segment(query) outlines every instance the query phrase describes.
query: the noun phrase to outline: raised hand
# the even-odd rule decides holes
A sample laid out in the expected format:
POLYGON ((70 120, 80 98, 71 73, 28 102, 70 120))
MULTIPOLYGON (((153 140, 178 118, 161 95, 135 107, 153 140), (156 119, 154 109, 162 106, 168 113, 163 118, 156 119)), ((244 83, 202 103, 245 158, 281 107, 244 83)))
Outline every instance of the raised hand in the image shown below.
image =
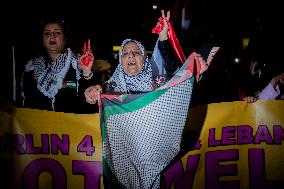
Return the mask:
POLYGON ((88 79, 92 78, 93 74, 92 69, 91 71, 94 60, 94 57, 91 50, 90 39, 88 39, 88 43, 87 45, 85 41, 84 43, 82 53, 82 54, 78 61, 79 61, 79 65, 80 65, 83 71, 83 74, 84 78, 88 80, 88 79))
POLYGON ((162 15, 158 20, 157 24, 156 25, 152 30, 152 33, 159 34, 159 37, 161 41, 169 39, 168 38, 168 34, 169 24, 168 24, 170 17, 170 11, 167 12, 167 16, 165 16, 164 10, 161 10, 162 15))
POLYGON ((84 72, 85 69, 86 70, 91 70, 92 64, 93 66, 94 57, 91 50, 90 39, 88 39, 88 43, 84 42, 82 53, 82 55, 79 59, 79 61, 80 65, 84 72))
POLYGON ((158 20, 158 22, 156 25, 152 30, 152 33, 159 34, 159 37, 160 41, 163 41, 168 39, 169 37, 169 40, 176 54, 182 63, 184 63, 186 59, 180 44, 174 30, 172 25, 169 19, 170 19, 170 13, 168 10, 167 15, 166 17, 163 9, 162 12, 162 18, 161 16, 158 20))
MULTIPOLYGON (((163 41, 168 39, 168 31, 169 27, 168 23, 170 18, 170 11, 167 11, 167 16, 165 16, 164 10, 161 10, 162 16, 162 20, 161 20, 163 24, 161 32, 159 34, 160 41, 163 41)), ((157 24, 161 24, 159 21, 157 24)))

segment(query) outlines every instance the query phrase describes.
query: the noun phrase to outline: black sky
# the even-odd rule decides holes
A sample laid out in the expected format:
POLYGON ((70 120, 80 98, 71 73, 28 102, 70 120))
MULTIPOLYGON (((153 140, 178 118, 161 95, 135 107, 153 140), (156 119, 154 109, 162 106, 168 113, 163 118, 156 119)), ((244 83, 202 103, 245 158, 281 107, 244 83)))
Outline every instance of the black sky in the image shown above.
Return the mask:
MULTIPOLYGON (((67 1, 40 1, 35 2, 21 1, 17 2, 15 1, 7 2, 6 6, 2 7, 7 13, 1 12, 2 26, 5 26, 5 39, 9 46, 16 46, 28 56, 33 49, 36 39, 36 32, 42 19, 46 17, 60 17, 64 19, 69 26, 74 40, 79 46, 85 38, 91 37, 94 50, 97 52, 104 52, 109 51, 113 45, 119 45, 124 38, 136 38, 144 43, 147 48, 152 48, 152 44, 155 40, 157 36, 151 34, 151 30, 154 26, 158 17, 160 16, 160 9, 172 10, 175 0, 133 0, 107 1, 103 0, 67 1), (157 11, 152 10, 152 3, 157 3, 160 7, 157 11)), ((191 12, 193 23, 202 23, 208 27, 229 43, 232 43, 245 35, 251 36, 255 34, 260 26, 269 31, 267 35, 273 34, 274 30, 278 30, 278 20, 280 16, 280 12, 276 11, 278 6, 272 2, 268 2, 244 0, 217 1, 203 0, 190 0, 191 12)), ((108 56, 104 53, 99 53, 99 56, 108 56)))

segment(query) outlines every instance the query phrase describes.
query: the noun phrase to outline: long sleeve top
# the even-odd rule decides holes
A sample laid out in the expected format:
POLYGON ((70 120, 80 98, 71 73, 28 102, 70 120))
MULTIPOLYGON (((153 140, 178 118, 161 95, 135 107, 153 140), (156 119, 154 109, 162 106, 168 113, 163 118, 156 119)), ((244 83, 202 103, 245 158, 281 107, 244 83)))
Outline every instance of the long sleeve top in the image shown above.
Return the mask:
POLYGON ((90 112, 88 109, 88 103, 86 103, 84 93, 85 89, 91 85, 95 84, 94 78, 87 80, 83 78, 82 71, 77 63, 78 59, 69 48, 66 52, 56 59, 53 63, 49 63, 47 59, 42 56, 30 60, 26 66, 23 75, 21 83, 22 85, 22 89, 21 96, 23 97, 23 101, 22 106, 28 108, 62 112, 75 113, 90 112))
POLYGON ((275 89, 271 83, 269 83, 260 93, 258 96, 258 99, 261 100, 275 100, 280 94, 280 90, 279 85, 276 85, 275 89))

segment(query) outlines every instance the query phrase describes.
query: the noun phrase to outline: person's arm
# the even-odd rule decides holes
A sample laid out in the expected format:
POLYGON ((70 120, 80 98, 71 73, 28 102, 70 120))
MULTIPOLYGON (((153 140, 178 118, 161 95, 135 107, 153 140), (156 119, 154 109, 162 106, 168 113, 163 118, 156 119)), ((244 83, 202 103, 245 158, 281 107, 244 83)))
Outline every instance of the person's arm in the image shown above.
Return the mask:
POLYGON ((86 99, 86 103, 87 102, 90 104, 96 104, 97 102, 99 93, 103 92, 102 91, 102 87, 99 85, 94 85, 89 87, 85 90, 84 94, 86 99))
MULTIPOLYGON (((92 74, 90 78, 85 78, 84 76, 80 78, 82 79, 79 80, 79 92, 80 90, 82 95, 87 87, 88 88, 90 86, 97 84, 99 84, 99 81, 97 77, 93 74, 92 74)), ((82 74, 83 76, 83 73, 82 74)))
POLYGON ((253 96, 247 96, 243 98, 243 102, 244 101, 248 103, 253 103, 257 101, 257 98, 253 96))
POLYGON ((174 74, 175 72, 181 64, 175 55, 169 41, 168 36, 168 31, 169 27, 167 22, 169 21, 170 17, 170 11, 167 12, 167 16, 166 17, 163 9, 162 12, 162 17, 164 22, 164 26, 162 30, 159 34, 158 49, 159 49, 164 60, 164 62, 163 63, 168 76, 171 78, 174 74))
POLYGON ((89 38, 88 43, 87 47, 85 42, 84 45, 82 52, 82 55, 79 57, 78 62, 82 70, 82 74, 84 79, 87 80, 89 80, 93 78, 92 66, 94 62, 94 57, 92 52, 90 43, 90 39, 89 38))
POLYGON ((277 98, 280 94, 280 89, 279 85, 283 85, 284 83, 284 73, 282 73, 278 75, 274 77, 273 77, 269 84, 263 89, 261 93, 260 93, 258 98, 261 100, 272 100, 277 98))
POLYGON ((277 98, 277 97, 280 93, 279 85, 276 85, 274 88, 272 83, 269 83, 260 93, 258 96, 258 99, 261 100, 273 100, 277 98))
POLYGON ((174 74, 181 64, 180 62, 175 55, 173 51, 169 42, 169 40, 165 40, 163 41, 159 41, 158 43, 158 47, 164 60, 164 66, 168 76, 169 76, 170 79, 174 74))

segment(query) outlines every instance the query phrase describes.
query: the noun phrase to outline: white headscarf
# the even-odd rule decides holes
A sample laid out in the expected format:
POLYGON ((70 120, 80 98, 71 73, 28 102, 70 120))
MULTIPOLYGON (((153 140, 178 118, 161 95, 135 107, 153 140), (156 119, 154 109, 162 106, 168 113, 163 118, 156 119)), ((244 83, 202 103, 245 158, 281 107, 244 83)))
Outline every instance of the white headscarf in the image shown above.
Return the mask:
POLYGON ((119 63, 111 78, 107 82, 108 87, 107 90, 108 93, 117 94, 124 94, 133 92, 137 93, 138 92, 145 92, 152 91, 152 86, 153 80, 151 63, 146 53, 144 46, 139 42, 135 40, 131 39, 127 39, 122 42, 122 43, 121 47, 119 51, 119 63), (144 58, 144 62, 143 67, 140 72, 136 75, 129 75, 124 71, 121 58, 122 56, 122 51, 125 45, 130 42, 133 42, 137 44, 144 58))

